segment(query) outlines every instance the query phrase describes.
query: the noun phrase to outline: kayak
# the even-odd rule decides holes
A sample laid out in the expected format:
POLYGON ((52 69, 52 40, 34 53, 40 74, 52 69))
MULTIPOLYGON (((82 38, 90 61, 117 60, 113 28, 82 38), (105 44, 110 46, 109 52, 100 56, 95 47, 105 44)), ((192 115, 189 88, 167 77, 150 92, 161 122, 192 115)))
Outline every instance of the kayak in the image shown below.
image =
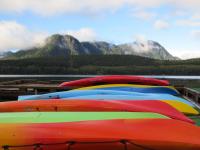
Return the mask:
POLYGON ((0 113, 0 124, 7 123, 52 123, 71 122, 87 121, 94 120, 105 120, 124 119, 143 119, 162 118, 166 119, 169 117, 159 114, 155 113, 139 112, 18 112, 16 113, 0 113))
POLYGON ((66 87, 74 89, 74 88, 78 88, 88 86, 96 85, 111 84, 133 84, 150 85, 167 86, 169 85, 169 82, 165 80, 160 80, 152 78, 148 78, 140 76, 136 76, 120 75, 112 75, 108 76, 100 76, 88 78, 86 78, 78 80, 66 82, 61 83, 59 86, 62 87, 66 87))
POLYGON ((26 100, 43 99, 57 99, 73 97, 78 96, 96 95, 125 95, 140 96, 147 96, 145 95, 152 96, 162 96, 164 95, 173 97, 172 96, 174 95, 168 94, 164 94, 146 93, 133 92, 125 91, 108 90, 104 90, 98 89, 100 90, 75 90, 65 91, 49 93, 45 94, 37 95, 30 95, 18 96, 18 100, 26 100))
POLYGON ((78 90, 98 90, 96 89, 105 90, 110 90, 125 91, 132 92, 149 93, 161 93, 165 94, 180 95, 180 93, 172 86, 157 86, 141 85, 124 84, 110 84, 106 85, 101 85, 85 87, 77 89, 78 90))
POLYGON ((173 100, 175 101, 167 100, 162 100, 162 102, 164 102, 168 104, 176 109, 181 112, 187 115, 199 115, 200 114, 198 110, 199 109, 196 109, 189 105, 185 103, 179 101, 173 100))
POLYGON ((55 111, 61 112, 65 111, 70 112, 83 112, 81 111, 88 112, 140 112, 148 112, 161 114, 171 118, 180 120, 185 121, 190 123, 194 123, 193 121, 178 111, 173 107, 166 103, 161 101, 155 101, 151 100, 147 101, 146 100, 142 101, 117 101, 113 100, 107 101, 97 101, 97 100, 92 102, 89 100, 70 100, 66 101, 62 100, 45 100, 47 101, 41 100, 36 101, 32 100, 34 101, 25 101, 1 102, 0 105, 0 112, 39 112, 37 111, 44 112, 57 112, 55 111))
POLYGON ((106 90, 72 90, 70 91, 55 92, 51 93, 38 95, 31 95, 19 96, 18 99, 19 101, 24 100, 28 100, 55 99, 98 99, 110 99, 114 100, 121 99, 129 99, 134 100, 132 99, 141 100, 145 100, 149 99, 154 100, 175 100, 183 102, 189 105, 194 106, 192 103, 180 97, 175 96, 168 94, 154 94, 146 93, 130 92, 124 91, 106 90))
POLYGON ((148 94, 143 96, 125 95, 92 95, 82 96, 78 96, 66 98, 61 98, 65 100, 70 99, 79 99, 96 100, 131 100, 129 101, 136 100, 156 100, 160 101, 164 100, 173 101, 178 101, 184 103, 193 107, 195 107, 195 105, 189 101, 186 100, 182 98, 170 95, 163 94, 161 95, 152 95, 148 94))
MULTIPOLYGON (((96 95, 98 94, 103 95, 135 95, 142 96, 147 94, 136 92, 121 91, 111 90, 71 90, 69 91, 65 91, 49 93, 45 94, 37 95, 30 95, 18 96, 18 100, 26 100, 43 99, 56 99, 72 97, 79 96, 96 95)), ((155 95, 154 93, 153 95, 155 95)))
POLYGON ((117 150, 146 150, 144 149, 153 150, 167 150, 171 149, 192 150, 200 150, 200 128, 191 124, 176 120, 168 119, 121 119, 119 120, 110 120, 88 121, 73 122, 57 123, 44 123, 40 124, 36 123, 32 124, 27 123, 7 124, 0 124, 1 135, 0 138, 0 149, 15 149, 19 150, 21 148, 24 150, 43 149, 44 150, 73 150, 108 150, 112 149, 117 150))
POLYGON ((197 111, 196 107, 192 107, 192 106, 187 104, 180 101, 173 100, 175 101, 167 100, 161 100, 161 101, 166 103, 173 107, 179 111, 187 115, 199 115, 200 114, 198 110, 197 111))

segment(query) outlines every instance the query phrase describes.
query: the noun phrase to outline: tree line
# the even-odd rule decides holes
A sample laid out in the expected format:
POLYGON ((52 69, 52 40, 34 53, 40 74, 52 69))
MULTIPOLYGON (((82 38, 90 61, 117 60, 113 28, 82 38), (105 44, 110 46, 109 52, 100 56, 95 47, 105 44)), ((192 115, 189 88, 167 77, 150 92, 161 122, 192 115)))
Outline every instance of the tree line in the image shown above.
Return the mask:
POLYGON ((161 75, 200 75, 200 59, 182 60, 177 60, 173 61, 167 60, 157 60, 138 56, 128 55, 73 55, 66 57, 47 57, 24 59, 0 60, 0 74, 132 74, 161 75))

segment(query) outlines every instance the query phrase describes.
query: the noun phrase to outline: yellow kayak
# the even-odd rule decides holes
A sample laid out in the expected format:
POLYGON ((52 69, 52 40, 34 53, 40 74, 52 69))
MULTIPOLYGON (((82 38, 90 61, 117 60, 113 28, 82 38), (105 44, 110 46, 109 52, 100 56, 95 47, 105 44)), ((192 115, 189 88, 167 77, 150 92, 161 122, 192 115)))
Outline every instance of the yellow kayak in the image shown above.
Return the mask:
POLYGON ((125 91, 132 92, 149 93, 161 93, 166 94, 179 95, 179 92, 172 86, 158 86, 144 85, 128 84, 109 84, 105 85, 101 85, 85 87, 77 89, 75 90, 97 90, 95 89, 102 90, 110 90, 125 91))
POLYGON ((160 100, 170 105, 178 110, 183 113, 189 115, 199 115, 200 114, 196 109, 191 106, 179 101, 165 100, 160 100))

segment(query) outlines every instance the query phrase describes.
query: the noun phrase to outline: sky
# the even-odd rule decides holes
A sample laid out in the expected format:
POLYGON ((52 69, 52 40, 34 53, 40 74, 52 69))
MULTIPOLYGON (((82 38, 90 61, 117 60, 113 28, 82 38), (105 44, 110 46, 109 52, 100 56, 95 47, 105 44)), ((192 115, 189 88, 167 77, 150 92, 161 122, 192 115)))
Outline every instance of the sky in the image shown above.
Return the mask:
POLYGON ((11 50, 22 49, 31 47, 41 43, 47 37, 53 34, 69 34, 75 37, 81 41, 107 41, 115 44, 128 43, 143 40, 153 40, 158 42, 168 50, 173 55, 184 59, 200 57, 200 0, 0 0, 0 52, 5 52, 11 50))

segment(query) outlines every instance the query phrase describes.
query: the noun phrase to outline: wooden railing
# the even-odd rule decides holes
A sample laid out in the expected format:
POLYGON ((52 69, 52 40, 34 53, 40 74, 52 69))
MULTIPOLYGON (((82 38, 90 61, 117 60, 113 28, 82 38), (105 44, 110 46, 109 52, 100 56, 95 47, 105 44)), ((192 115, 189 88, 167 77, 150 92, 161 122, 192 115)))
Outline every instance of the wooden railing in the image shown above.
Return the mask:
POLYGON ((199 104, 200 104, 200 92, 190 88, 182 86, 175 86, 175 87, 181 94, 183 96, 199 104))

